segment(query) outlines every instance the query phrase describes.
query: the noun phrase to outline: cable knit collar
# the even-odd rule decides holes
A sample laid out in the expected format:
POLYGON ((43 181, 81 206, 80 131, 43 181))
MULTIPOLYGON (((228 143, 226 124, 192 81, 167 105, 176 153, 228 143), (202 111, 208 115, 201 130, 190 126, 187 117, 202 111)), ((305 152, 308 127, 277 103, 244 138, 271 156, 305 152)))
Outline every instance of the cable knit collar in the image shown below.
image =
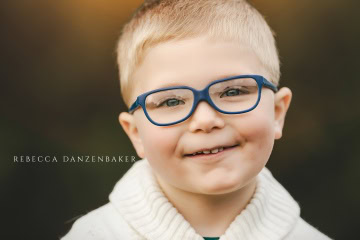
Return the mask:
MULTIPOLYGON (((156 181, 148 161, 146 159, 136 162, 116 185, 113 191, 110 195, 110 201, 116 208, 131 227, 137 231, 137 234, 148 240, 203 240, 203 237, 198 234, 177 210, 168 200, 163 193, 156 181)), ((296 223, 300 216, 300 209, 297 203, 290 195, 275 179, 267 168, 264 168, 257 177, 257 186, 253 197, 245 208, 234 220, 230 225, 224 234, 220 236, 220 240, 258 239, 276 240, 281 239, 289 233, 296 223)))

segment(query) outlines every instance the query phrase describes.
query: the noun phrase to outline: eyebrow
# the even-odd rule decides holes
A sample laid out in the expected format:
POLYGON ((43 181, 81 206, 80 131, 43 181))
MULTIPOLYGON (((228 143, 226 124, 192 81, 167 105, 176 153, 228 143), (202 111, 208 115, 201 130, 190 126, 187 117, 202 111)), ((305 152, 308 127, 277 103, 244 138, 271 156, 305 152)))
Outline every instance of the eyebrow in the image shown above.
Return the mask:
POLYGON ((238 73, 236 74, 231 74, 221 75, 217 77, 218 78, 211 80, 213 81, 227 78, 237 76, 243 75, 247 75, 249 74, 242 73, 238 73))
MULTIPOLYGON (((161 84, 155 88, 157 89, 170 87, 181 86, 187 86, 189 85, 185 85, 180 82, 175 82, 176 80, 172 79, 175 81, 173 82, 161 84)), ((230 74, 220 75, 212 79, 211 80, 210 82, 214 81, 231 77, 235 76, 244 75, 248 75, 244 73, 238 73, 236 74, 230 74)))
POLYGON ((179 86, 184 86, 184 84, 180 84, 175 82, 169 82, 171 83, 167 83, 161 84, 154 89, 156 89, 165 88, 179 86))

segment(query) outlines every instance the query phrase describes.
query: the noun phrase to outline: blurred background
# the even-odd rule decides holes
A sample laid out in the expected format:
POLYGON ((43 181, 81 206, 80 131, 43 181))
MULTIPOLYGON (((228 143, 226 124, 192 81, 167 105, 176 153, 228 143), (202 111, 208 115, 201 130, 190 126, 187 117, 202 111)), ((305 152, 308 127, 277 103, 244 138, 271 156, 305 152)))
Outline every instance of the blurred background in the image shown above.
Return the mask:
MULTIPOLYGON (((59 1, 37 0, 9 0, 0 2, 1 37, 0 128, 0 172, 2 219, 2 236, 6 239, 58 239, 69 230, 75 218, 106 203, 113 186, 130 167, 130 163, 14 163, 14 156, 71 156, 98 155, 117 156, 122 155, 137 156, 117 121, 118 113, 127 110, 121 99, 116 64, 115 45, 123 24, 143 1, 107 0, 67 0, 59 1)), ((333 238, 338 239, 356 239, 360 213, 360 160, 359 136, 360 132, 359 81, 360 5, 359 0, 306 0, 298 1, 276 0, 252 0, 252 4, 263 14, 277 35, 277 41, 282 63, 281 86, 289 86, 293 91, 293 101, 287 117, 283 138, 277 141, 268 166, 276 177, 301 205, 303 218, 333 238)))

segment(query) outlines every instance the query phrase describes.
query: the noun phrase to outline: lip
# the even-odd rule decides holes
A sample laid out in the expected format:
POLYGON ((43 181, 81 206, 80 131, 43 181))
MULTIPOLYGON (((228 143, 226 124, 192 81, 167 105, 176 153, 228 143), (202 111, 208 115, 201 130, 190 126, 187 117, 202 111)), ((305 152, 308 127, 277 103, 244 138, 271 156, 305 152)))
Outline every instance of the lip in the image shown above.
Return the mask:
POLYGON ((184 157, 201 163, 213 163, 222 160, 225 155, 231 152, 239 146, 239 144, 234 145, 229 147, 226 147, 223 151, 215 153, 205 154, 192 155, 188 154, 189 155, 184 155, 184 157))

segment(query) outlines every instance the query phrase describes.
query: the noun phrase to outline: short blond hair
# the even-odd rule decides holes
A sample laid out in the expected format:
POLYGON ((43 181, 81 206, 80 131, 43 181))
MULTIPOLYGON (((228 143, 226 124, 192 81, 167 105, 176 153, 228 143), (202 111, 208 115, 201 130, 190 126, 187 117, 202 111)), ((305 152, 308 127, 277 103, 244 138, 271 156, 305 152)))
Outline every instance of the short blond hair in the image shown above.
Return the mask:
POLYGON ((273 32, 261 14, 245 0, 145 0, 145 2, 139 7, 130 20, 123 28, 117 47, 117 58, 119 69, 121 93, 125 102, 129 107, 131 94, 134 83, 131 79, 136 67, 140 64, 147 50, 157 44, 172 40, 178 40, 205 35, 214 40, 228 40, 235 41, 252 49, 259 59, 267 73, 270 81, 277 85, 280 77, 280 66, 279 59, 273 32))

